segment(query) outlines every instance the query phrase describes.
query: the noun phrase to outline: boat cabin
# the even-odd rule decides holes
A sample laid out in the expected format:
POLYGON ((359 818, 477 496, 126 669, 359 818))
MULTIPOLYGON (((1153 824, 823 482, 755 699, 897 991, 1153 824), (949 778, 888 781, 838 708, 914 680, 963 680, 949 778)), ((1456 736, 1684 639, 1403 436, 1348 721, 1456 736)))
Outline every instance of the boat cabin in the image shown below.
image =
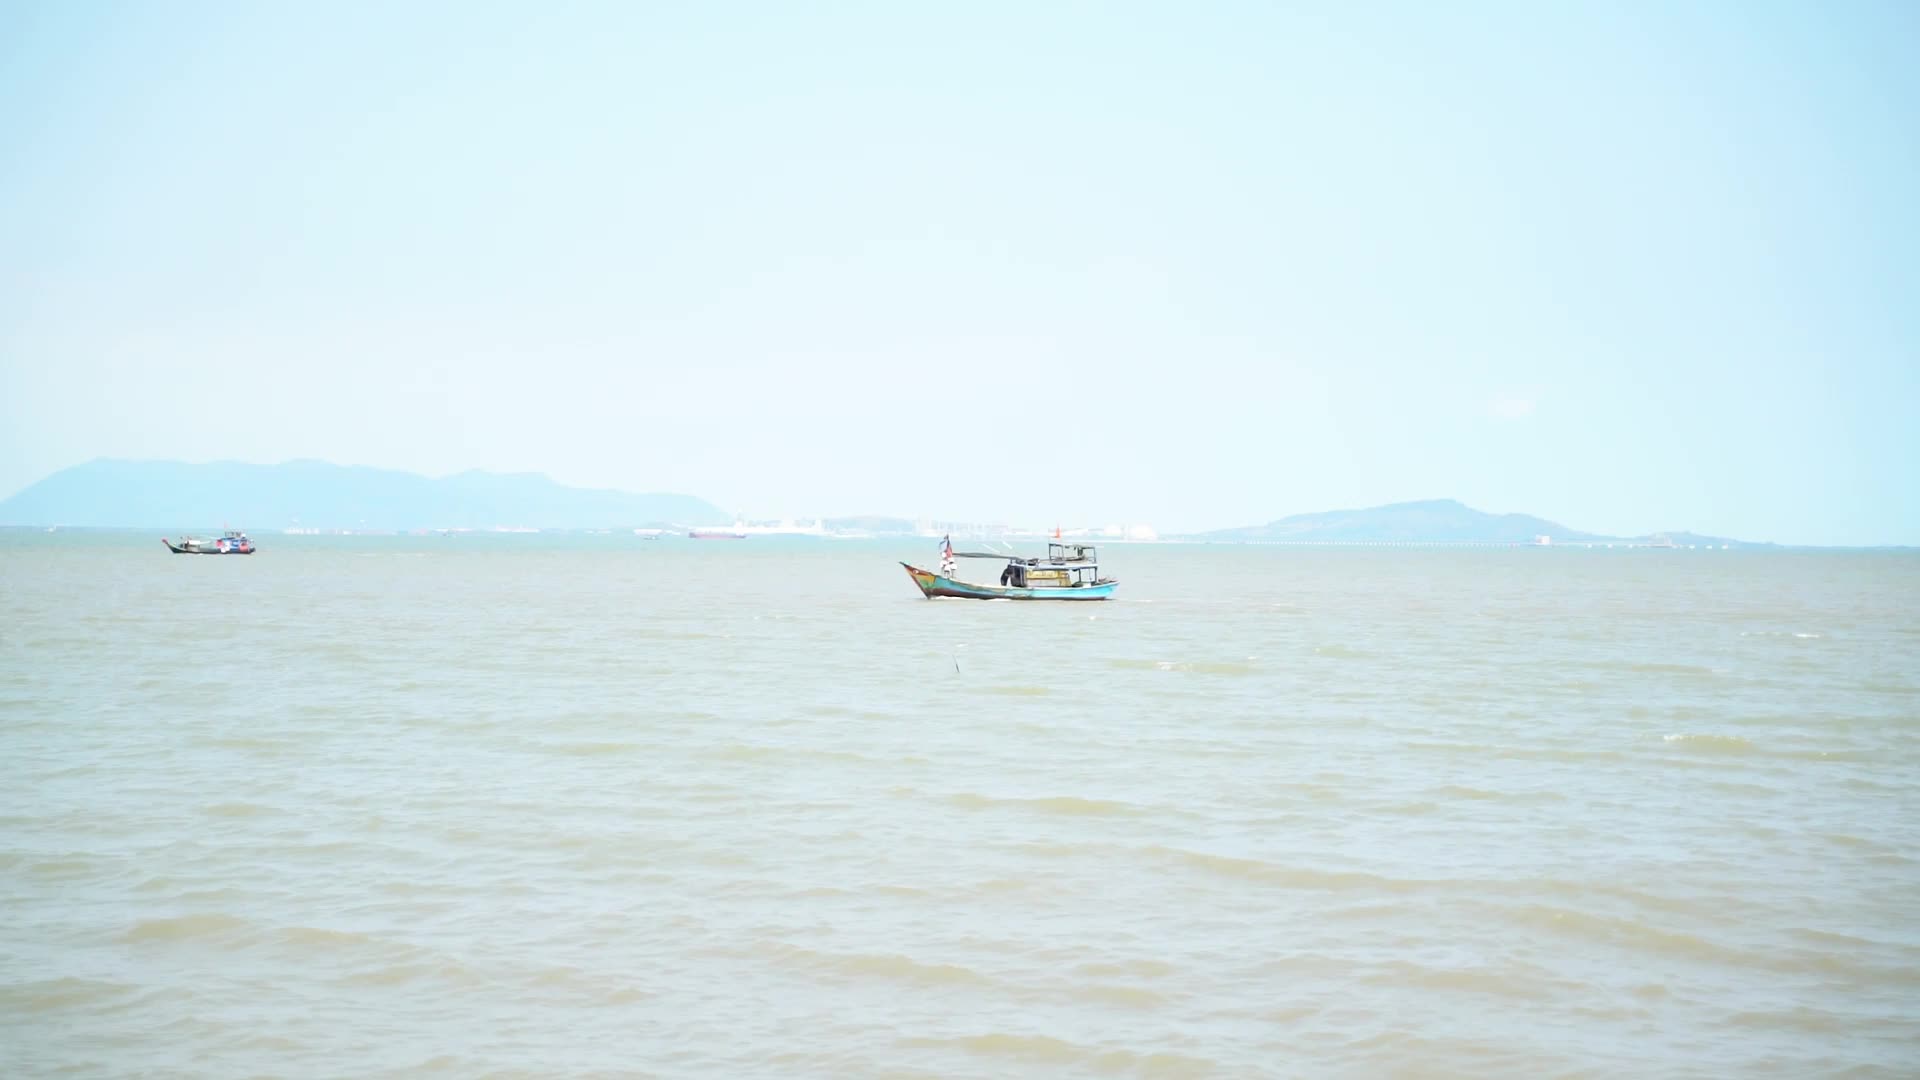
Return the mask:
POLYGON ((1000 584, 1017 588, 1074 588, 1101 583, 1095 546, 1082 544, 1053 542, 1048 547, 1046 559, 1009 557, 1007 566, 1001 576, 1000 584))
POLYGON ((1035 566, 1022 561, 1012 561, 1003 573, 1001 584, 1019 588, 1070 588, 1095 584, 1101 581, 1097 567, 1089 564, 1067 566, 1042 564, 1035 566))
POLYGON ((1092 545, 1054 541, 1049 543, 1047 561, 1054 564, 1071 563, 1097 563, 1096 547, 1092 545))

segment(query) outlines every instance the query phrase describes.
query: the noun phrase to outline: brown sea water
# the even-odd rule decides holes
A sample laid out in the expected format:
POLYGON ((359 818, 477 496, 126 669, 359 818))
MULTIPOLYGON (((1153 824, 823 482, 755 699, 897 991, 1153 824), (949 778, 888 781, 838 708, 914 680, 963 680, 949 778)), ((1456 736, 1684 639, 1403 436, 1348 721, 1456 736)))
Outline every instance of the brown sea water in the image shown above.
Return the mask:
POLYGON ((91 1076, 1909 1076, 1920 1070, 1920 556, 1882 553, 1107 547, 1122 599, 1095 606, 922 601, 894 560, 937 561, 934 544, 641 542, 630 537, 263 538, 253 558, 173 557, 151 536, 11 534, 0 551, 0 1074, 91 1076))

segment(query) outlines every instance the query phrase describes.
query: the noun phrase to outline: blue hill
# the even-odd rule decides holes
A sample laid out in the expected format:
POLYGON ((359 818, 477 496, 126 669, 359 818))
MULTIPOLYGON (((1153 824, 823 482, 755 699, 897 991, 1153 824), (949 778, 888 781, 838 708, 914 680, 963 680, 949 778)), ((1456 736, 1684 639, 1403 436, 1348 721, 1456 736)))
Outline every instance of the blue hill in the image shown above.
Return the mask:
MULTIPOLYGON (((1643 540, 1650 539, 1613 537, 1574 530, 1556 522, 1524 514, 1493 514, 1474 509, 1451 498, 1391 504, 1377 507, 1294 515, 1264 524, 1205 533, 1196 538, 1213 541, 1325 543, 1370 542, 1434 543, 1439 542, 1529 542, 1542 535, 1559 542, 1643 540)), ((1677 545, 1704 543, 1755 546, 1731 539, 1677 532, 1663 535, 1677 545)))
POLYGON ((679 494, 643 494, 562 486, 541 474, 501 474, 473 471, 439 479, 399 471, 305 460, 268 465, 227 462, 205 463, 100 459, 57 472, 0 503, 0 525, 206 529, 225 524, 255 530, 281 529, 292 525, 326 529, 486 528, 490 527, 601 528, 698 524, 730 520, 730 516, 701 499, 679 494))

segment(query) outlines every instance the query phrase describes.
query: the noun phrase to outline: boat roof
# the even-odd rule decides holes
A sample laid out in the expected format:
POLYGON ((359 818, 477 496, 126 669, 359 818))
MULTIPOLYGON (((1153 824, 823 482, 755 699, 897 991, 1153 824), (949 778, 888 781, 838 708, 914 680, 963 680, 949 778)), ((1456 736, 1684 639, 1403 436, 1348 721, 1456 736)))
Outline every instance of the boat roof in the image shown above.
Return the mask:
POLYGON ((969 558, 992 559, 1033 567, 1042 566, 1066 566, 1087 567, 1096 566, 1096 560, 1092 558, 1052 558, 1041 556, 1023 556, 1016 554, 984 552, 955 552, 954 558, 969 558))

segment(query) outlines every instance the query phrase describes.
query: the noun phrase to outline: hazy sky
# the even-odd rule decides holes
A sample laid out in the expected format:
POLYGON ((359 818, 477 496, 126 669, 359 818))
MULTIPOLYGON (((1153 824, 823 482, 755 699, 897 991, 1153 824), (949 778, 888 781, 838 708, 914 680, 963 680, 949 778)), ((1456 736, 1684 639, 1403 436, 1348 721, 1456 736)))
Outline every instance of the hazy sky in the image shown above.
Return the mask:
POLYGON ((89 457, 316 458, 424 471, 539 470, 572 484, 689 492, 750 515, 883 512, 1035 525, 1144 521, 1164 529, 1238 525, 1303 511, 1445 496, 1612 533, 1681 529, 1796 542, 1920 542, 1920 3, 1286 4, 115 4, 42 1, 0 5, 0 496, 89 457))

